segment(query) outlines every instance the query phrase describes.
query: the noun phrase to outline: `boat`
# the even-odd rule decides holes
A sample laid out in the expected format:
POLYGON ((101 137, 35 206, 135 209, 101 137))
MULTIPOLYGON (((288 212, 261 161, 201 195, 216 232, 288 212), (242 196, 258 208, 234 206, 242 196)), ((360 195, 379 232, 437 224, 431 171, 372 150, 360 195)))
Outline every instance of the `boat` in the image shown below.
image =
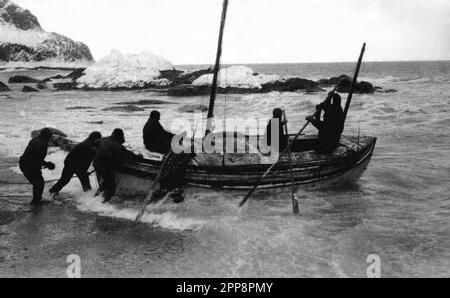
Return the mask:
MULTIPOLYGON (((315 149, 317 145, 317 136, 303 136, 294 143, 291 153, 293 181, 291 175, 290 162, 287 154, 280 156, 280 160, 277 165, 259 184, 258 189, 275 189, 291 187, 292 183, 297 187, 304 189, 326 189, 353 183, 359 180, 367 168, 369 164, 374 151, 377 139, 373 137, 362 137, 342 136, 340 147, 331 155, 323 155, 316 153, 315 149)), ((253 188, 263 174, 267 171, 271 164, 261 164, 259 154, 246 153, 246 158, 242 158, 243 154, 228 154, 227 159, 229 164, 222 165, 222 155, 217 154, 215 164, 211 165, 213 158, 204 158, 199 154, 187 168, 186 178, 188 187, 222 190, 248 191, 253 188)), ((141 161, 126 160, 116 174, 117 184, 117 194, 137 196, 148 194, 150 182, 156 178, 163 162, 157 159, 145 159, 141 161)))
MULTIPOLYGON (((339 147, 332 155, 323 155, 316 153, 318 141, 317 136, 310 136, 302 135, 302 131, 308 126, 309 121, 298 134, 290 137, 290 145, 287 151, 282 153, 275 162, 263 163, 261 153, 227 154, 198 154, 187 167, 186 177, 187 187, 209 188, 217 190, 250 190, 242 205, 256 189, 276 189, 291 187, 294 206, 297 210, 294 193, 299 188, 328 188, 353 183, 359 180, 369 165, 376 145, 377 138, 373 137, 348 136, 342 136, 339 147)), ((136 195, 147 195, 147 202, 149 202, 151 189, 150 184, 155 185, 163 166, 162 158, 138 161, 126 160, 116 173, 117 185, 117 194, 136 195)), ((228 4, 228 0, 224 0, 220 26, 219 37, 208 111, 205 137, 213 133, 212 127, 222 51, 222 43, 228 4)), ((364 44, 358 61, 344 112, 346 118, 351 102, 365 50, 364 44)), ((223 142, 235 142, 237 136, 230 140, 227 135, 223 142)), ((258 140, 262 137, 257 135, 258 140)))

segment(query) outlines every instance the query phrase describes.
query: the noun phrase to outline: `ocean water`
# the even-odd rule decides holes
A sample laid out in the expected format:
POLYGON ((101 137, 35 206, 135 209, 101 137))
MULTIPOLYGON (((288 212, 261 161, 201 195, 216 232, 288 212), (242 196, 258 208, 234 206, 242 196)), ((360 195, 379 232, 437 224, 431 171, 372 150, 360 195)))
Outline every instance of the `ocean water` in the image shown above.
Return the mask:
MULTIPOLYGON (((292 215, 289 191, 257 193, 242 210, 237 207, 242 194, 201 190, 188 191, 185 203, 178 205, 167 203, 152 207, 152 213, 147 213, 141 226, 134 227, 131 222, 140 207, 139 201, 115 199, 111 204, 103 204, 90 193, 84 195, 76 179, 62 193, 63 203, 49 203, 35 210, 28 206, 30 188, 17 170, 17 160, 29 140, 31 131, 46 126, 57 127, 74 139, 81 140, 94 129, 108 135, 117 126, 125 130, 128 145, 137 150, 143 150, 141 131, 151 109, 161 110, 163 124, 170 128, 175 118, 194 122, 191 115, 177 111, 181 105, 207 103, 207 97, 171 98, 155 92, 141 91, 118 92, 50 91, 28 94, 20 92, 23 85, 10 85, 14 90, 0 95, 0 276, 66 276, 67 255, 79 254, 82 264, 82 276, 90 277, 366 277, 367 257, 372 254, 380 256, 382 277, 450 277, 450 68, 450 62, 398 62, 364 63, 360 77, 386 89, 394 89, 399 92, 354 96, 345 133, 377 136, 378 142, 372 162, 362 179, 352 186, 324 191, 300 191, 300 215, 292 215), (154 99, 168 102, 145 107, 140 112, 102 111, 117 102, 154 99)), ((219 96, 215 116, 221 120, 225 113, 236 117, 267 119, 274 107, 281 107, 287 110, 290 132, 295 132, 326 94, 275 93, 219 96)), ((354 64, 349 63, 250 65, 256 72, 298 76, 315 79, 353 73, 354 64)), ((44 171, 45 180, 58 179, 65 153, 51 148, 49 158, 59 166, 55 172, 44 171)), ((2 71, 0 81, 6 82, 11 75, 19 73, 44 78, 64 71, 2 71)), ((199 66, 182 66, 187 70, 199 66)))

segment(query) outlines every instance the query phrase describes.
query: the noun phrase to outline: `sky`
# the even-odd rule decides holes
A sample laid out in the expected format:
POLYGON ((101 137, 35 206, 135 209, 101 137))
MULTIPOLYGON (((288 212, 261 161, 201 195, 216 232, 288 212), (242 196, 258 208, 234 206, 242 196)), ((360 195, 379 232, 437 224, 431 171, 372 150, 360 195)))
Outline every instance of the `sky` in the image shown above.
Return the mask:
MULTIPOLYGON (((363 42, 367 42, 366 61, 442 60, 450 60, 450 0, 230 0, 224 39, 222 63, 279 63, 356 61, 363 42)), ((216 50, 222 0, 12 0, 36 15, 45 30, 60 33, 88 45, 96 59, 100 59, 114 49, 127 53, 149 51, 162 56, 175 64, 213 64, 216 50)))

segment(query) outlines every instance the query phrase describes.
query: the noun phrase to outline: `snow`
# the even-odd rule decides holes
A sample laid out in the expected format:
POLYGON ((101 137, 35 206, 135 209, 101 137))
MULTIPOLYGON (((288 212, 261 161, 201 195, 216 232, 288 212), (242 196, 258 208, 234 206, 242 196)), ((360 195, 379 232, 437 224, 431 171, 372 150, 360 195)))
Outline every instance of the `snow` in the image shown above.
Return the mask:
MULTIPOLYGON (((250 68, 246 66, 232 66, 227 68, 220 70, 219 75, 219 87, 226 88, 226 87, 260 89, 264 84, 277 81, 283 79, 277 75, 263 75, 257 74, 250 68)), ((192 83, 195 86, 199 86, 212 85, 213 78, 213 74, 208 74, 200 77, 192 83)))
POLYGON ((78 86, 97 89, 106 88, 130 88, 143 87, 147 84, 151 84, 161 86, 166 86, 171 82, 165 79, 157 79, 160 75, 160 71, 174 69, 173 65, 162 57, 148 52, 144 52, 140 54, 124 54, 117 50, 112 50, 109 55, 101 59, 96 63, 86 69, 84 76, 78 79, 78 86))
POLYGON ((30 47, 34 47, 45 40, 48 39, 50 34, 40 29, 22 30, 18 28, 11 24, 7 23, 0 19, 0 43, 6 43, 19 44, 24 45, 30 47))
POLYGON ((53 69, 64 68, 70 68, 75 69, 82 68, 86 68, 93 64, 93 61, 82 60, 71 62, 66 62, 59 59, 46 59, 48 60, 38 61, 24 62, 22 61, 0 62, 0 68, 11 69, 31 69, 40 67, 55 68, 53 69))

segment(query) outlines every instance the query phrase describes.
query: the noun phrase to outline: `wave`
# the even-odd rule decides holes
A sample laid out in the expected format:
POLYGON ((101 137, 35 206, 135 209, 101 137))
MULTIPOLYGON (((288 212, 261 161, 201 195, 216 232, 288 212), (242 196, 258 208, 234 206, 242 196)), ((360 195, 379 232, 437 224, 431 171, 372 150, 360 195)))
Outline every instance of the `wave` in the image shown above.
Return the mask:
MULTIPOLYGON (((108 203, 103 203, 101 197, 93 197, 93 193, 86 193, 75 199, 75 201, 79 210, 85 212, 91 212, 96 213, 102 216, 133 221, 135 218, 139 210, 136 208, 120 208, 108 203)), ((205 224, 205 222, 200 220, 189 218, 183 218, 170 211, 166 211, 162 213, 156 213, 156 209, 155 212, 143 214, 142 222, 158 227, 166 229, 185 231, 196 231, 202 228, 205 224)))

